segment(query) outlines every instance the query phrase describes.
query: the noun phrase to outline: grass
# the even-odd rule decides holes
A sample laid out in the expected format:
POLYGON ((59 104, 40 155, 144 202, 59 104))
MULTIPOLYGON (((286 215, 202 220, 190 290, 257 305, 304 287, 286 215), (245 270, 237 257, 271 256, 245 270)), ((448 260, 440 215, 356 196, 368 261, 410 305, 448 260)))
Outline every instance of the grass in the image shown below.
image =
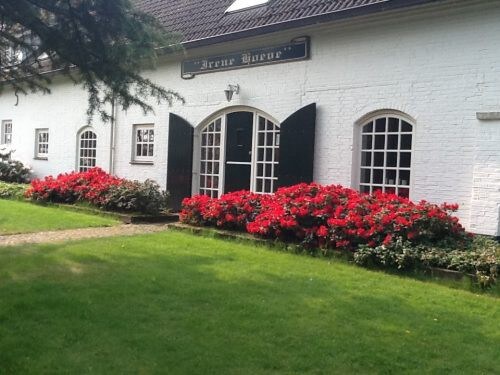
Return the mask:
POLYGON ((153 235, 83 241, 59 245, 30 246, 0 249, 0 373, 84 373, 255 374, 440 373, 490 374, 498 372, 498 344, 500 340, 500 315, 499 300, 491 297, 362 269, 344 263, 274 252, 262 247, 175 232, 166 232, 153 235))
POLYGON ((52 230, 72 229, 77 228, 109 226, 114 225, 119 222, 114 219, 83 213, 74 212, 60 208, 54 207, 47 207, 19 201, 5 200, 0 200, 0 235, 37 232, 41 231, 52 230))

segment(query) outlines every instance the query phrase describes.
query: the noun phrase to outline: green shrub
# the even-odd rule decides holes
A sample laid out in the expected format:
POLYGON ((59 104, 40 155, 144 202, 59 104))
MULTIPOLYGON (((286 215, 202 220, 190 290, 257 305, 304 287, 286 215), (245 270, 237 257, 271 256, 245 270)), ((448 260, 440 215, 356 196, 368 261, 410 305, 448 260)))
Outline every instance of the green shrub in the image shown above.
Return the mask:
POLYGON ((24 198, 24 195, 28 187, 28 185, 23 184, 9 183, 1 182, 0 180, 0 199, 18 199, 20 200, 24 198))
POLYGON ((496 241, 478 235, 469 247, 462 249, 442 248, 415 246, 400 239, 389 245, 371 248, 367 246, 360 246, 354 253, 354 262, 363 266, 377 266, 389 268, 395 268, 403 270, 426 269, 433 267, 441 268, 475 275, 480 285, 486 287, 494 283, 498 277, 500 269, 500 246, 496 241))
POLYGON ((111 186, 104 196, 101 202, 104 209, 115 211, 139 212, 149 214, 157 214, 167 209, 168 201, 168 193, 161 190, 158 184, 151 180, 146 180, 145 182, 131 181, 124 181, 122 184, 111 186))
POLYGON ((13 160, 0 160, 0 181, 8 182, 13 183, 25 183, 29 182, 30 178, 31 172, 30 168, 26 167, 21 162, 13 160))

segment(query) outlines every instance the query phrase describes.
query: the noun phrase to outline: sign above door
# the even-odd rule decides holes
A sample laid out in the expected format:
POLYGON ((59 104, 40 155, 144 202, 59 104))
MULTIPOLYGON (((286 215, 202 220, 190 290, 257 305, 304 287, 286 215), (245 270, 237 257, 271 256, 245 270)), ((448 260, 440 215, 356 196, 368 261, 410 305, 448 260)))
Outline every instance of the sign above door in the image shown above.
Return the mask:
POLYGON ((264 47, 229 53, 224 55, 197 58, 183 61, 182 66, 181 77, 185 79, 190 79, 195 77, 196 75, 229 70, 287 62, 305 60, 310 57, 310 38, 307 36, 293 39, 290 43, 276 46, 264 47))

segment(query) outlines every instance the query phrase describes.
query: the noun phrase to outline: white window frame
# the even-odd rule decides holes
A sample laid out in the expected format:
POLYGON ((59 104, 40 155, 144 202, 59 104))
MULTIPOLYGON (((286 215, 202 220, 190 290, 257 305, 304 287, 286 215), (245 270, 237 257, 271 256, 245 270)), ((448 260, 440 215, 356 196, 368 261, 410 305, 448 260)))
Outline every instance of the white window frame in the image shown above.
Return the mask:
POLYGON ((357 147, 355 147, 356 156, 354 160, 355 171, 354 176, 356 177, 354 183, 355 188, 363 192, 373 192, 379 189, 385 192, 392 192, 410 198, 412 193, 412 188, 414 181, 414 175, 412 167, 414 160, 414 153, 416 121, 406 115, 398 112, 386 111, 381 111, 373 115, 365 117, 357 123, 357 147), (410 149, 402 149, 402 135, 412 135, 410 149), (396 149, 388 148, 388 144, 389 136, 398 136, 398 143, 396 149), (375 136, 384 136, 384 149, 375 149, 375 144, 376 140, 375 136), (385 132, 376 132, 376 126, 377 120, 385 119, 385 132), (389 119, 397 119, 398 123, 398 131, 389 131, 389 119), (378 170, 382 171, 382 183, 374 183, 374 170, 378 170), (363 148, 363 135, 372 135, 371 146, 363 148), (396 153, 396 166, 388 166, 388 154, 396 153), (383 162, 381 166, 375 166, 375 153, 383 154, 383 162), (409 167, 405 166, 401 166, 402 161, 401 157, 403 153, 410 158, 409 167), (363 157, 363 153, 370 153, 371 160, 369 165, 364 165, 363 157), (369 182, 364 181, 362 176, 363 170, 370 170, 369 182), (373 124, 372 132, 364 133, 364 127, 371 123, 373 124), (411 131, 403 131, 402 127, 403 121, 411 126, 411 131), (391 174, 396 173, 395 177, 391 174))
POLYGON ((12 139, 13 125, 12 120, 3 120, 1 124, 1 135, 0 144, 10 144, 12 143, 12 139), (9 128, 10 131, 7 131, 7 126, 10 125, 9 128))
POLYGON ((97 143, 98 139, 97 134, 92 128, 85 128, 78 133, 77 142, 77 169, 79 172, 83 172, 93 168, 97 166, 97 143), (95 141, 95 147, 92 146, 95 141), (86 163, 83 162, 85 159, 86 163))
POLYGON ((35 158, 40 159, 46 159, 48 158, 49 148, 49 143, 50 137, 48 128, 38 128, 40 129, 35 129, 35 158), (45 134, 46 134, 46 138, 41 140, 41 136, 45 134))
POLYGON ((276 191, 278 179, 277 170, 279 163, 280 125, 268 117, 256 112, 254 115, 252 154, 252 168, 251 191, 261 194, 270 194, 276 191))
POLYGON ((210 117, 200 125, 195 133, 194 151, 195 149, 193 168, 193 184, 192 191, 193 195, 202 193, 214 197, 219 197, 224 194, 225 178, 226 153, 227 115, 236 112, 249 112, 253 113, 252 145, 252 149, 250 191, 262 194, 272 193, 277 187, 277 169, 274 168, 279 165, 276 151, 279 147, 280 123, 270 115, 251 107, 238 106, 227 110, 221 111, 210 117), (274 128, 270 132, 274 138, 271 146, 259 145, 259 119, 262 118, 273 124, 274 128), (268 181, 269 191, 265 191, 263 185, 262 189, 258 190, 258 177, 262 178, 265 176, 258 176, 258 165, 264 163, 272 168, 272 176, 264 179, 268 181), (215 136, 217 132, 215 127, 216 121, 220 121, 220 146, 206 146, 205 150, 202 150, 203 134, 215 136), (258 161, 258 153, 260 148, 266 149, 266 146, 272 153, 272 159, 263 161, 258 161), (203 184, 203 178, 210 178, 212 182, 216 177, 218 180, 216 186, 207 187, 207 183, 203 184), (218 158, 215 155, 214 148, 209 156, 207 147, 210 148, 214 147, 219 149, 218 158), (209 174, 208 165, 206 167, 201 163, 212 163, 212 170, 209 174), (214 166, 218 163, 219 168, 218 173, 214 173, 214 166), (213 125, 214 131, 207 131, 210 125, 213 125), (202 156, 203 151, 208 152, 202 156), (206 171, 201 169, 205 167, 206 171))
POLYGON ((152 163, 154 159, 155 151, 155 133, 154 124, 133 124, 132 161, 137 162, 152 163), (142 132, 146 130, 148 131, 148 139, 150 136, 150 132, 153 131, 153 139, 138 141, 138 132, 141 131, 142 132), (147 155, 138 155, 138 146, 145 147, 147 151, 147 155), (152 145, 152 150, 150 149, 152 145))

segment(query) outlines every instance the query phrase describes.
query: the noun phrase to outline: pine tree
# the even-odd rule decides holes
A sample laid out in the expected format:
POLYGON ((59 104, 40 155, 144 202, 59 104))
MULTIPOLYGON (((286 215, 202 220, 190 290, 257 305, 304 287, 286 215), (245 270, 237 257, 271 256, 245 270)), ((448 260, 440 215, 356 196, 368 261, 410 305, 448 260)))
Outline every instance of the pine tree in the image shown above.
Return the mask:
POLYGON ((143 76, 141 72, 154 68, 160 54, 180 48, 176 35, 166 32, 154 18, 137 10, 130 0, 0 0, 0 89, 12 87, 16 96, 37 92, 50 93, 51 78, 56 74, 66 75, 88 92, 88 116, 89 122, 96 113, 106 122, 111 116, 109 108, 112 102, 126 109, 135 104, 145 112, 152 112, 151 99, 170 103, 176 98, 182 100, 174 91, 163 88, 143 76))

